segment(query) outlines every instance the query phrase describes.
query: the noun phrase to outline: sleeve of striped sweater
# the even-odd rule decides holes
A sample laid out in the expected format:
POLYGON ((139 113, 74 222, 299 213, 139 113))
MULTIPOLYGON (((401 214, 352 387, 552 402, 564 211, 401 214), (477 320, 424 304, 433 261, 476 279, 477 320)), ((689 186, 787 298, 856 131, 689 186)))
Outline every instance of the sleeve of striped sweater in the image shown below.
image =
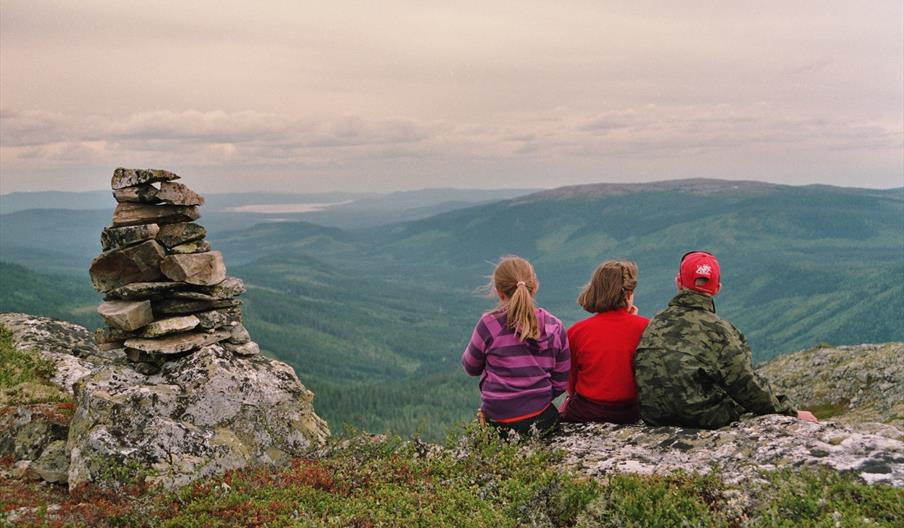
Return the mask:
POLYGON ((570 360, 570 352, 566 329, 560 324, 557 330, 557 339, 556 362, 551 378, 552 384, 552 398, 554 399, 564 392, 568 387, 571 363, 570 360))
POLYGON ((482 318, 476 325, 471 337, 470 341, 462 355, 461 363, 466 373, 471 376, 477 376, 482 374, 484 370, 486 359, 486 351, 488 347, 491 335, 482 318))

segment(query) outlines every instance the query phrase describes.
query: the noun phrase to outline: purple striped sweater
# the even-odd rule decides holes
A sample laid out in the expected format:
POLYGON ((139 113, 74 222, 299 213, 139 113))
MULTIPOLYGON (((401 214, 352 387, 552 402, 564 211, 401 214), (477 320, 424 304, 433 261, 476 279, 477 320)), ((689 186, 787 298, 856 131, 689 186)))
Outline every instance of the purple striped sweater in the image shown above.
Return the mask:
POLYGON ((505 419, 541 411, 556 397, 566 390, 570 366, 570 356, 565 328, 559 320, 541 308, 537 308, 536 312, 542 335, 536 340, 519 341, 512 329, 507 327, 507 315, 503 312, 491 312, 484 315, 477 323, 468 346, 463 353, 461 362, 467 374, 480 377, 480 387, 483 411, 489 419, 505 419))

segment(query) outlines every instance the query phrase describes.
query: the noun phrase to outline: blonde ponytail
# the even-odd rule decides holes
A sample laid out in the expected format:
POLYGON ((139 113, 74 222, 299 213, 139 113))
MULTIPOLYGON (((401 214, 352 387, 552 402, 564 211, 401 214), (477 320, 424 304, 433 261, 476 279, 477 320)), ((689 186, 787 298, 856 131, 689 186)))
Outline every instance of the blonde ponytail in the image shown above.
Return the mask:
POLYGON ((507 256, 502 258, 497 265, 492 278, 491 285, 493 289, 504 295, 504 299, 498 308, 506 312, 508 326, 513 329, 520 340, 539 338, 541 334, 533 297, 539 286, 533 267, 526 259, 514 256, 507 256))

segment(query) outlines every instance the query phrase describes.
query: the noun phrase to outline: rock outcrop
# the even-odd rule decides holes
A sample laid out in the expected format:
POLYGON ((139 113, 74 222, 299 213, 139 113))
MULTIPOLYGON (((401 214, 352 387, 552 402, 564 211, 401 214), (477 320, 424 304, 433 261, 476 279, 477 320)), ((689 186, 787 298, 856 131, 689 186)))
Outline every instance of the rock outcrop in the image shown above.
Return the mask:
POLYGON ((243 356, 225 349, 226 343, 209 345, 191 354, 184 354, 164 363, 159 374, 141 374, 122 348, 103 351, 93 344, 89 330, 71 323, 23 314, 2 313, 0 323, 12 333, 15 347, 31 350, 55 366, 51 382, 75 402, 9 406, 0 409, 0 456, 13 456, 22 477, 70 484, 70 488, 89 482, 106 485, 135 480, 165 485, 177 485, 227 470, 263 463, 280 463, 324 442, 330 433, 325 422, 314 413, 312 402, 314 395, 301 384, 290 366, 261 355, 243 356))
POLYGON ((109 479, 110 467, 117 467, 116 478, 170 486, 184 484, 200 478, 253 464, 282 463, 323 442, 329 434, 326 425, 312 410, 313 393, 305 389, 290 366, 262 356, 240 357, 217 343, 164 363, 159 373, 146 377, 126 362, 102 370, 83 380, 76 388, 77 406, 70 425, 69 444, 72 456, 67 477, 70 487, 109 479))
POLYGON ((12 334, 13 345, 16 349, 29 351, 52 366, 52 374, 47 383, 32 383, 17 387, 18 394, 14 394, 12 400, 48 402, 10 405, 5 396, 0 399, 0 456, 13 457, 18 474, 22 477, 64 483, 68 475, 69 453, 66 448, 73 405, 74 388, 79 380, 113 363, 117 357, 124 359, 123 351, 102 351, 94 344, 92 334, 85 328, 68 322, 16 313, 0 313, 0 324, 12 334))
POLYGON ((600 477, 612 472, 648 474, 668 474, 679 470, 700 473, 718 472, 729 482, 747 482, 764 472, 785 467, 824 467, 857 474, 863 481, 904 487, 904 432, 901 428, 904 412, 904 343, 831 347, 824 346, 785 355, 756 368, 776 390, 787 395, 802 409, 812 409, 825 418, 817 425, 781 415, 749 417, 727 427, 713 431, 672 427, 621 426, 610 424, 565 424, 552 443, 565 450, 567 463, 588 475, 600 477))
POLYGON ((589 424, 566 424, 551 442, 566 452, 565 462, 591 477, 601 477, 613 472, 645 474, 668 474, 680 471, 706 474, 716 470, 727 482, 736 483, 759 479, 761 472, 788 467, 823 467, 856 473, 865 482, 904 486, 904 432, 892 426, 874 423, 854 426, 830 422, 814 424, 779 414, 747 418, 719 430, 705 430, 674 427, 650 427, 639 425, 589 424))
POLYGON ((823 415, 842 422, 884 422, 904 429, 904 342, 880 344, 868 344, 836 347, 822 346, 782 356, 759 367, 758 371, 772 381, 775 388, 791 397, 801 408, 818 410, 823 415))
POLYGON ((246 291, 242 280, 227 276, 221 253, 210 250, 203 227, 194 223, 204 198, 175 180, 180 177, 168 171, 116 169, 111 184, 118 204, 112 223, 101 235, 102 254, 92 262, 90 273, 94 287, 105 295, 98 311, 108 325, 92 334, 78 325, 20 314, 0 314, 0 323, 11 331, 16 348, 30 348, 56 367, 51 381, 73 399, 73 403, 5 407, 0 414, 0 455, 13 455, 24 476, 69 484, 70 489, 88 483, 111 486, 127 481, 172 486, 253 464, 280 463, 322 444, 329 435, 327 424, 313 412, 313 394, 302 385, 290 366, 263 356, 242 323, 241 301, 235 298, 246 291))
POLYGON ((0 324, 11 332, 14 345, 18 350, 31 350, 53 365, 53 375, 50 382, 71 397, 73 393, 73 386, 78 380, 124 356, 123 351, 102 351, 95 343, 93 334, 84 327, 69 322, 17 313, 0 313, 0 324))

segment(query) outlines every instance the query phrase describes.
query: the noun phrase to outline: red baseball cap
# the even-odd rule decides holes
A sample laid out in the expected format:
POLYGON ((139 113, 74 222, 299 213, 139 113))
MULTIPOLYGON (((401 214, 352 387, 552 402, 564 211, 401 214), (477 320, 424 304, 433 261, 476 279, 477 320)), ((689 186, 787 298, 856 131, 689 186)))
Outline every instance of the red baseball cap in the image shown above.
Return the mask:
POLYGON ((693 251, 685 255, 681 260, 678 279, 680 284, 684 287, 688 289, 704 292, 710 295, 715 295, 718 291, 720 287, 720 267, 717 259, 712 254, 701 251, 693 251), (704 284, 699 286, 695 285, 698 278, 705 278, 709 280, 704 284))

